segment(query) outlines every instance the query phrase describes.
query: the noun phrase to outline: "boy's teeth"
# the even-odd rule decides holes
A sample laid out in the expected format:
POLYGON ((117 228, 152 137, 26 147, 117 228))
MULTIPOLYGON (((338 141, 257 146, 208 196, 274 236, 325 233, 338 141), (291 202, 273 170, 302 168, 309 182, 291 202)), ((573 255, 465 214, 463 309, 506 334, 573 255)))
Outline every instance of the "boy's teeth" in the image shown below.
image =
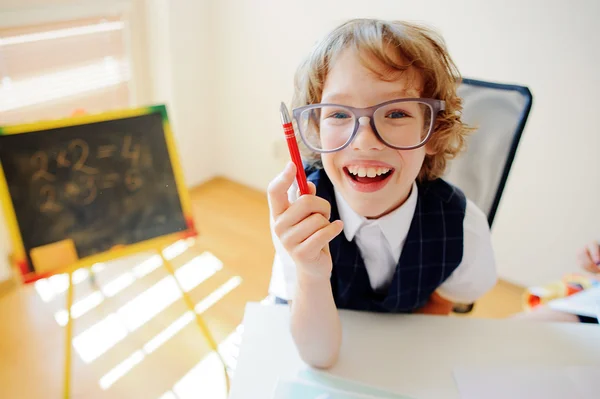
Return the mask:
POLYGON ((380 167, 370 167, 348 166, 348 170, 351 174, 356 175, 360 177, 367 177, 372 178, 389 172, 390 168, 380 167))

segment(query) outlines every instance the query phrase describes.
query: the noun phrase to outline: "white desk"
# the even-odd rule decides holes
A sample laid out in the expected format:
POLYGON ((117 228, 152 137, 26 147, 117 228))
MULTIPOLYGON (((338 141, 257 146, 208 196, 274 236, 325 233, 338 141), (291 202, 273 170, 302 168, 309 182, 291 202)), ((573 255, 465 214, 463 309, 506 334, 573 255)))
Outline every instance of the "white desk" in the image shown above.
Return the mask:
MULTIPOLYGON (((536 322, 517 320, 493 320, 438 316, 412 315, 386 315, 341 311, 343 330, 343 342, 339 362, 330 370, 331 374, 420 399, 460 398, 453 377, 453 369, 458 366, 565 365, 600 365, 600 327, 596 325, 536 322)), ((229 399, 269 399, 279 377, 292 377, 307 367, 299 357, 289 332, 289 308, 285 305, 261 305, 252 303, 246 307, 241 349, 229 399)))

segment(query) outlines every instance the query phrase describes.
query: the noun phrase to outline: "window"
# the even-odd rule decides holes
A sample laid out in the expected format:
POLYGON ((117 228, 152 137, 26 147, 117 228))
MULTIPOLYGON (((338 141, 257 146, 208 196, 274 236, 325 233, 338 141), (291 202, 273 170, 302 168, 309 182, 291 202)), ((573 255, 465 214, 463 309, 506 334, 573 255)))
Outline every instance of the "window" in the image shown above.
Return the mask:
POLYGON ((117 18, 96 18, 32 26, 0 29, 0 125, 13 124, 65 117, 80 111, 92 113, 131 106, 131 67, 128 53, 125 22, 117 18))

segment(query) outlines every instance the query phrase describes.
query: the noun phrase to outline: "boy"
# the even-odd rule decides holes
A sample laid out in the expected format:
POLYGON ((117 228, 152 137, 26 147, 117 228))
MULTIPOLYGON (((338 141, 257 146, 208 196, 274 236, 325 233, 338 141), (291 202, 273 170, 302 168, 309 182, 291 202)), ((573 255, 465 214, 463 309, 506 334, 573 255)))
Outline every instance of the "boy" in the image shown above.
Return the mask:
POLYGON ((295 169, 291 163, 269 185, 268 193, 274 242, 276 250, 271 289, 275 296, 291 302, 291 332, 303 360, 314 367, 328 368, 336 362, 341 342, 341 329, 337 308, 383 312, 416 312, 449 314, 453 302, 471 303, 486 293, 496 282, 495 264, 486 216, 457 189, 440 179, 447 161, 461 151, 468 130, 460 120, 461 102, 455 91, 459 75, 441 40, 427 29, 407 23, 360 19, 347 22, 333 31, 319 44, 297 71, 293 107, 296 132, 305 148, 306 172, 312 192, 297 199, 294 183, 295 169))

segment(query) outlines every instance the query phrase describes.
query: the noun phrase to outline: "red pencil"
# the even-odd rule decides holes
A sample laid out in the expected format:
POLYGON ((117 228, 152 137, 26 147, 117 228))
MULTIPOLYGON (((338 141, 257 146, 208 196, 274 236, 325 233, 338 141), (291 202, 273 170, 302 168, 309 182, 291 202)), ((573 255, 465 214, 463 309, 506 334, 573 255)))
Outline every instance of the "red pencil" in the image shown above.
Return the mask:
POLYGON ((296 174, 296 178, 300 191, 301 195, 309 194, 309 190, 299 150, 297 144, 293 127, 287 108, 282 101, 280 109, 280 113, 286 139, 291 158, 295 165, 297 170, 296 174))

